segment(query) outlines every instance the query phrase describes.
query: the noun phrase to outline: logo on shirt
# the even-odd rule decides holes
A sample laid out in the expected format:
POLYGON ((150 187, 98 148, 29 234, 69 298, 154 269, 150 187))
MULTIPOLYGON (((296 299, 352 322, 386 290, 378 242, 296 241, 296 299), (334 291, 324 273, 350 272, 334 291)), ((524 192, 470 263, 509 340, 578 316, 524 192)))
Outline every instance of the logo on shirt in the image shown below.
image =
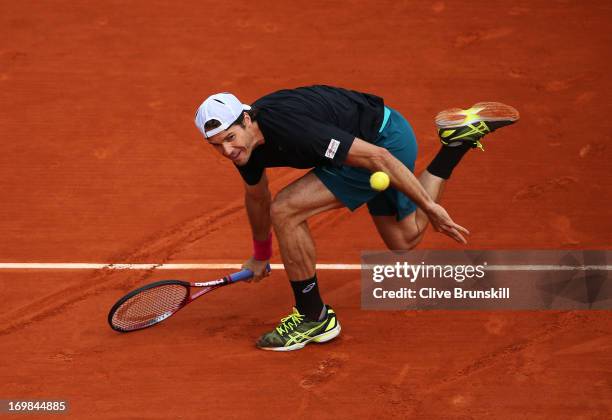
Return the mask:
POLYGON ((330 142, 326 151, 325 156, 330 159, 333 159, 337 151, 340 144, 340 142, 332 138, 330 142))

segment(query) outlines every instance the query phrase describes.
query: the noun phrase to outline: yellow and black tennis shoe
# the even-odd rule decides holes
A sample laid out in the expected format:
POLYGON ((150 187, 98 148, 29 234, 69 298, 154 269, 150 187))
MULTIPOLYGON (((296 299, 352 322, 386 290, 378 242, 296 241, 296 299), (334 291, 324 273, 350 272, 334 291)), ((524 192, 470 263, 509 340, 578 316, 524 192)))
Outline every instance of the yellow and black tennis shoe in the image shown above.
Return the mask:
POLYGON ((449 109, 438 113, 435 119, 436 126, 438 130, 438 134, 443 144, 451 147, 455 147, 465 143, 469 144, 474 148, 484 149, 480 140, 487 134, 501 127, 512 124, 519 120, 519 114, 516 109, 508 105, 497 102, 482 102, 474 105, 470 108, 465 110, 457 108, 449 109))
POLYGON ((289 351, 302 349, 307 344, 311 342, 320 343, 329 341, 336 337, 340 334, 341 328, 335 313, 332 308, 326 305, 326 315, 324 319, 320 321, 313 321, 300 314, 296 308, 293 308, 293 313, 282 319, 280 324, 272 331, 261 336, 255 345, 262 350, 280 351, 289 351))

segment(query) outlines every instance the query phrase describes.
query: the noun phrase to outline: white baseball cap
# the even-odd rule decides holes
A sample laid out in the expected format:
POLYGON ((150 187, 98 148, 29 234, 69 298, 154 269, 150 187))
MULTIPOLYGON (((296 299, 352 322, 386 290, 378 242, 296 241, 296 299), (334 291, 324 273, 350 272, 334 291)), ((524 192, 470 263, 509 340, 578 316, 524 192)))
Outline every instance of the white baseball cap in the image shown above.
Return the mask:
POLYGON ((247 111, 252 108, 248 105, 242 104, 237 97, 230 93, 219 93, 209 96, 199 107, 195 116, 195 124, 205 137, 209 138, 230 127, 241 115, 243 111, 247 111), (211 120, 215 120, 219 121, 221 125, 213 129, 206 131, 205 124, 211 120))

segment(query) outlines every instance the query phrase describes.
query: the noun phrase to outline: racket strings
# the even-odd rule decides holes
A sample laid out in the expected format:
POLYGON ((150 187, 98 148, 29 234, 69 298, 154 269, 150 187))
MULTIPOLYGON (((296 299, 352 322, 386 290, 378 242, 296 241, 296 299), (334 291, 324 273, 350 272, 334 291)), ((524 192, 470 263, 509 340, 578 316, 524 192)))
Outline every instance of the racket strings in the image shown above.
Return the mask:
POLYGON ((184 303, 188 296, 189 290, 185 286, 178 284, 166 284, 141 291, 127 300, 120 306, 117 309, 113 315, 112 320, 113 325, 125 331, 142 328, 148 325, 161 321, 176 312, 184 303))

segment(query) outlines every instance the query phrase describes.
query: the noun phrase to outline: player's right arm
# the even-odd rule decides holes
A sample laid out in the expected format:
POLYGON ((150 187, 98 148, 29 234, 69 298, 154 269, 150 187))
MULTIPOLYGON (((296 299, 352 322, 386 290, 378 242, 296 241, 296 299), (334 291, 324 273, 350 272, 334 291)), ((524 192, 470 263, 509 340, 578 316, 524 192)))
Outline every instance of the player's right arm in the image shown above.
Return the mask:
MULTIPOLYGON (((268 187, 268 180, 264 169, 260 181, 253 185, 244 182, 245 194, 245 205, 252 233, 253 239, 257 241, 265 241, 270 237, 271 229, 270 207, 271 203, 271 194, 268 187)), ((267 275, 266 266, 269 261, 258 261, 252 256, 242 266, 254 272, 254 280, 259 280, 267 275)))

